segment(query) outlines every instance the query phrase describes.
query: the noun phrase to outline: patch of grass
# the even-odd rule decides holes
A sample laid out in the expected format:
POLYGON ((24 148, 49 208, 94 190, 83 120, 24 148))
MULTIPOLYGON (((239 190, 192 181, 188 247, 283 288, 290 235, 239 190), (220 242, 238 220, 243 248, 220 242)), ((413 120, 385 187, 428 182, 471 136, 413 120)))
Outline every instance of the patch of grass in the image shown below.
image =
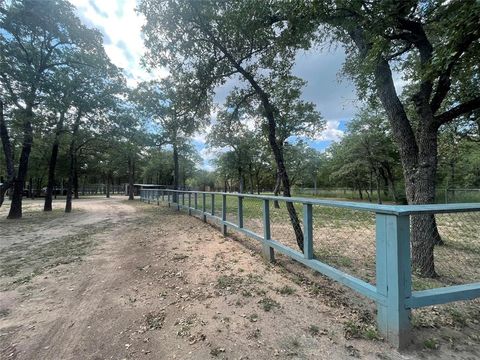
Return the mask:
POLYGON ((156 313, 148 313, 145 317, 146 324, 148 329, 151 330, 157 330, 162 328, 164 323, 165 317, 166 316, 164 312, 160 312, 156 313))
POLYGON ((258 314, 254 313, 250 315, 249 314, 248 318, 250 321, 251 322, 256 322, 260 319, 259 318, 258 314))
POLYGON ((261 296, 262 296, 266 295, 266 291, 264 289, 258 288, 254 288, 253 291, 254 291, 256 295, 261 296))
POLYGON ((463 312, 459 310, 456 307, 452 306, 447 308, 447 312, 452 318, 455 324, 459 325, 463 327, 467 325, 467 315, 463 312))
POLYGON ((368 340, 381 340, 381 338, 378 332, 378 329, 374 327, 368 327, 368 328, 364 330, 364 338, 368 340))
POLYGON ((341 254, 335 252, 334 249, 327 249, 325 248, 320 251, 316 251, 314 254, 315 258, 330 265, 335 266, 346 268, 351 268, 353 265, 353 260, 348 257, 341 254))
POLYGON ((230 290, 235 291, 239 285, 240 286, 243 282, 243 278, 241 277, 236 276, 232 275, 222 275, 217 278, 217 282, 216 287, 223 290, 230 290))
POLYGON ((314 325, 310 325, 308 329, 308 333, 309 332, 311 336, 317 336, 320 332, 320 330, 318 326, 314 325))
POLYGON ((352 339, 378 340, 382 340, 378 333, 378 331, 375 326, 370 325, 360 322, 356 322, 352 320, 348 320, 344 325, 344 335, 347 340, 352 339))
POLYGON ((299 341, 296 337, 292 336, 290 336, 285 339, 284 338, 283 348, 287 357, 299 358, 303 358, 303 356, 300 356, 299 351, 301 347, 301 345, 299 341))
POLYGON ((295 293, 295 289, 287 285, 284 286, 276 289, 277 292, 283 295, 291 295, 295 293))
POLYGON ((265 312, 268 312, 275 308, 279 308, 280 306, 280 304, 274 300, 268 297, 265 297, 259 301, 262 307, 265 312))
POLYGON ((0 277, 10 277, 19 276, 10 282, 10 286, 23 284, 28 282, 34 277, 41 274, 46 270, 62 264, 67 264, 81 260, 91 249, 95 243, 92 235, 101 228, 97 228, 78 234, 59 238, 46 243, 30 245, 30 244, 13 245, 2 252, 6 255, 0 257, 0 277))
POLYGON ((424 348, 431 350, 437 349, 438 348, 438 344, 436 340, 433 338, 428 338, 430 339, 426 339, 423 343, 424 348))
POLYGON ((441 287, 442 285, 438 284, 440 283, 434 279, 426 278, 419 277, 414 275, 413 277, 412 275, 412 289, 417 291, 421 290, 425 290, 437 287, 441 287))

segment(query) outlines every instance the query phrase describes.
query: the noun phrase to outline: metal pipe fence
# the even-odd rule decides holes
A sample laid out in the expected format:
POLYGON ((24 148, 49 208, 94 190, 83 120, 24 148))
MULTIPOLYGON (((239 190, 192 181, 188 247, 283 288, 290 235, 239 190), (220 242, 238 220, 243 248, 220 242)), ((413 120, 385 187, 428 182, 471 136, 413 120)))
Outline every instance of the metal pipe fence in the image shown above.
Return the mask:
MULTIPOLYGON (((405 348, 411 341, 411 311, 418 308, 457 301, 480 298, 480 272, 478 262, 480 255, 480 203, 466 204, 398 205, 389 205, 304 198, 291 198, 245 194, 157 189, 148 190, 144 189, 140 191, 141 201, 158 204, 163 203, 178 210, 185 209, 191 215, 199 216, 204 222, 209 218, 219 224, 224 235, 229 228, 261 242, 264 257, 270 261, 274 261, 276 251, 346 286, 376 303, 378 329, 388 342, 399 348, 405 348), (467 256, 459 260, 460 266, 469 265, 471 269, 468 277, 463 278, 459 275, 446 284, 419 287, 411 281, 416 278, 411 265, 411 238, 415 238, 415 217, 423 217, 435 215, 438 230, 443 239, 453 247, 447 252, 466 251, 467 256), (303 251, 298 250, 295 237, 285 205, 288 201, 293 204, 303 229, 303 251)), ((446 271, 450 268, 443 266, 450 261, 439 253, 440 270, 446 271)))

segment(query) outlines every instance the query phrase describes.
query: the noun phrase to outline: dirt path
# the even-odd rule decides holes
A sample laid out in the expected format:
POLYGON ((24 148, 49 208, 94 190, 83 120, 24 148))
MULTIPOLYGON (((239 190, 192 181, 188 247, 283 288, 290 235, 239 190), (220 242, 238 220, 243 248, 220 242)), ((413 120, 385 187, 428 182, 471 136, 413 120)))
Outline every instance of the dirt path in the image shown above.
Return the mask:
MULTIPOLYGON (((471 358, 478 356, 478 345, 466 344, 459 344, 458 351, 447 348, 418 351, 400 355, 381 341, 355 338, 377 336, 370 327, 372 320, 362 306, 350 306, 357 303, 351 293, 291 262, 280 259, 279 266, 262 262, 256 243, 242 239, 225 238, 212 226, 168 208, 117 199, 85 200, 81 212, 62 219, 70 230, 85 231, 85 227, 77 227, 75 218, 85 220, 89 228, 94 227, 92 220, 103 216, 102 225, 80 237, 90 244, 80 261, 64 262, 48 268, 28 280, 0 293, 0 359, 235 359, 346 359, 351 357, 364 359, 471 358)), ((41 244, 57 243, 45 241, 43 230, 57 227, 58 220, 51 218, 49 227, 30 229, 37 235, 27 234, 15 240, 14 234, 9 235, 10 242, 25 238, 33 239, 40 237, 41 244)), ((65 237, 71 241, 73 235, 69 232, 65 237)))

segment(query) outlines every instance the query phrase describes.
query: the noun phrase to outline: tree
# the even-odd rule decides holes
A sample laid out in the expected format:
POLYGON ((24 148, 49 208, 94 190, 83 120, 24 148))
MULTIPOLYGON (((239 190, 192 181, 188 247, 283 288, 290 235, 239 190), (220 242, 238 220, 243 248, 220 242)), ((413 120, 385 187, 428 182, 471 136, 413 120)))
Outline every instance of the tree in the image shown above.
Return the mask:
MULTIPOLYGON (((72 5, 66 1, 53 1, 16 0, 0 5, 0 60, 0 79, 2 102, 12 106, 12 116, 21 123, 23 135, 22 148, 16 173, 5 185, 14 187, 10 211, 7 218, 20 218, 22 214, 22 204, 23 188, 27 173, 29 160, 33 139, 33 131, 32 124, 35 119, 35 110, 44 100, 43 96, 51 84, 52 74, 59 69, 81 63, 83 53, 94 54, 103 51, 101 34, 97 31, 89 29, 82 25, 76 16, 72 5)), ((3 136, 2 141, 8 140, 8 136, 3 136)), ((6 157, 14 155, 7 151, 6 157)), ((1 192, 5 191, 4 185, 1 192)), ((12 162, 11 157, 8 162, 12 162)))
MULTIPOLYGON (((209 111, 208 97, 202 97, 202 92, 197 92, 193 89, 183 85, 183 79, 166 78, 159 82, 156 81, 144 82, 138 85, 133 94, 133 98, 145 116, 151 118, 153 122, 159 126, 158 146, 171 145, 173 150, 174 176, 174 189, 179 189, 179 161, 181 148, 188 142, 190 137, 197 131, 205 126, 209 120, 207 116, 209 111)), ((174 194, 174 201, 176 201, 176 194, 174 194)))
MULTIPOLYGON (((290 66, 287 61, 278 60, 279 48, 272 46, 273 40, 277 35, 275 29, 267 29, 263 20, 269 18, 272 12, 269 4, 255 1, 235 2, 227 2, 214 0, 198 2, 194 0, 165 2, 157 0, 143 0, 139 6, 139 10, 146 18, 146 24, 143 29, 147 48, 146 60, 151 66, 169 65, 172 72, 177 73, 189 74, 190 79, 195 79, 207 95, 213 87, 224 82, 226 78, 238 74, 246 83, 262 105, 268 129, 268 138, 283 185, 283 196, 291 196, 289 179, 285 167, 282 149, 276 140, 276 112, 265 86, 269 78, 274 77, 278 74, 287 72, 290 66), (246 18, 259 20, 245 22, 246 18), (262 68, 269 71, 262 72, 262 68)), ((287 202, 287 207, 298 245, 303 250, 303 234, 296 211, 292 204, 287 202)), ((286 59, 294 54, 284 53, 282 57, 286 59)))
MULTIPOLYGON (((238 191, 243 194, 244 191, 246 174, 248 173, 250 180, 250 192, 253 192, 253 161, 258 157, 256 153, 260 150, 258 146, 259 138, 253 130, 249 129, 247 122, 253 120, 246 112, 242 102, 244 98, 234 91, 227 99, 224 109, 217 114, 216 122, 212 127, 207 139, 208 147, 227 150, 231 156, 224 157, 220 164, 223 168, 227 165, 236 170, 238 182, 238 191)), ((225 171, 225 181, 228 175, 225 171)))
MULTIPOLYGON (((480 4, 474 0, 445 2, 432 2, 410 1, 406 2, 364 1, 347 2, 332 0, 319 2, 305 3, 301 9, 291 14, 291 6, 287 1, 284 5, 285 11, 277 16, 277 21, 289 21, 293 30, 311 34, 311 39, 318 39, 318 28, 324 38, 326 34, 345 45, 347 53, 346 71, 355 79, 361 94, 369 94, 372 89, 385 109, 401 159, 405 181, 407 201, 411 204, 426 204, 435 202, 435 188, 437 165, 438 132, 441 126, 480 108, 480 89, 471 85, 478 82, 480 47, 478 40, 480 36, 479 24, 480 4), (397 94, 392 68, 402 71, 410 89, 408 97, 402 98, 397 94)), ((436 276, 433 247, 440 239, 433 215, 412 216, 412 263, 422 276, 436 276)))
POLYGON ((4 111, 4 103, 0 98, 0 136, 2 143, 5 160, 7 179, 3 180, 0 186, 0 206, 3 204, 6 191, 8 190, 13 183, 15 179, 15 173, 13 157, 13 151, 8 130, 6 123, 4 111))

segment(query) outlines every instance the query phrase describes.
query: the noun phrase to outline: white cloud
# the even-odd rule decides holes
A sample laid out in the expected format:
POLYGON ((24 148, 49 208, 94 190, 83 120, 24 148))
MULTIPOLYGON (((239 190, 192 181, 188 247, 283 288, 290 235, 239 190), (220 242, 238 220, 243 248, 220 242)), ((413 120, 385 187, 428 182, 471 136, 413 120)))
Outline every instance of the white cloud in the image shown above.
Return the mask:
POLYGON ((213 165, 211 162, 216 156, 214 152, 210 149, 203 147, 199 152, 200 155, 203 161, 201 164, 199 164, 202 169, 209 171, 213 171, 215 167, 213 165))
POLYGON ((119 67, 123 68, 127 78, 127 82, 131 87, 140 81, 155 78, 161 78, 168 75, 167 69, 159 69, 150 73, 140 66, 140 60, 145 51, 145 48, 141 34, 141 28, 145 20, 143 17, 135 12, 137 0, 119 0, 115 1, 87 0, 70 0, 71 3, 77 7, 77 13, 85 24, 90 27, 98 28, 104 34, 104 40, 105 50, 113 63, 119 67))
POLYGON ((340 141, 344 134, 343 130, 339 129, 339 127, 341 123, 339 120, 329 120, 326 122, 326 126, 325 130, 314 140, 321 141, 340 141))

